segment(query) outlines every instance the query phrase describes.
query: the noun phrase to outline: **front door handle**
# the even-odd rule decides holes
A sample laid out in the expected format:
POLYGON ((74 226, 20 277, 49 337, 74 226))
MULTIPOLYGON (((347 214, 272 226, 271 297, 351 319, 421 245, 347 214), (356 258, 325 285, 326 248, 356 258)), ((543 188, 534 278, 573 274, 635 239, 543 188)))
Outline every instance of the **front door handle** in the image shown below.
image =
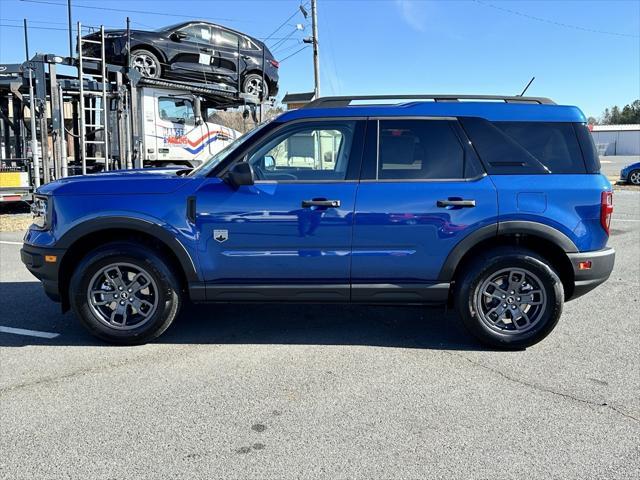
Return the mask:
POLYGON ((437 207, 444 208, 449 206, 458 207, 476 207, 476 200, 452 199, 448 199, 446 200, 437 200, 437 207))
POLYGON ((338 208, 341 204, 340 200, 311 199, 313 200, 302 200, 302 208, 318 207, 331 208, 338 208))
POLYGON ((213 52, 213 50, 208 48, 200 48, 200 51, 203 52, 212 54, 213 52))

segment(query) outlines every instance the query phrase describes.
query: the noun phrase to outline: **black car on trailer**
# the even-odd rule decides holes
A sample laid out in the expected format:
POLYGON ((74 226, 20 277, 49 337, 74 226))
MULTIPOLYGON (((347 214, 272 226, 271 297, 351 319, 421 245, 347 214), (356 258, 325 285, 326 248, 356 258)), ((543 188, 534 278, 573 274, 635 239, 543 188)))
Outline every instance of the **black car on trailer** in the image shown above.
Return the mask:
MULTIPOLYGON (((177 24, 151 31, 141 30, 105 30, 105 56, 108 63, 125 65, 127 61, 127 44, 130 43, 130 65, 146 77, 186 80, 205 83, 222 83, 235 87, 240 87, 240 92, 251 94, 265 98, 276 95, 278 90, 278 70, 279 64, 263 42, 253 37, 226 27, 202 21, 192 21, 177 24)), ((83 44, 83 56, 101 58, 100 46, 98 42, 83 44)), ((87 40, 99 41, 100 31, 83 37, 87 40)))

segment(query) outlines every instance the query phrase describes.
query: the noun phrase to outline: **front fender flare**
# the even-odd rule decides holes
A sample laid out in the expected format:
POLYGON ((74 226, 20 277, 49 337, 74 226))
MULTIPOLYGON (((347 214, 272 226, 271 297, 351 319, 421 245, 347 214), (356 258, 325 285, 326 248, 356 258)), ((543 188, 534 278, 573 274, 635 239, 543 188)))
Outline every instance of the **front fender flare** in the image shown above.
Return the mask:
POLYGON ((95 233, 102 230, 119 229, 126 229, 152 235, 167 246, 176 256, 184 272, 186 278, 189 283, 199 281, 196 265, 191 256, 183 244, 177 239, 175 235, 159 224, 146 220, 132 217, 118 216, 112 216, 110 217, 102 217, 84 221, 63 234, 56 243, 56 248, 69 249, 76 241, 89 234, 95 233))

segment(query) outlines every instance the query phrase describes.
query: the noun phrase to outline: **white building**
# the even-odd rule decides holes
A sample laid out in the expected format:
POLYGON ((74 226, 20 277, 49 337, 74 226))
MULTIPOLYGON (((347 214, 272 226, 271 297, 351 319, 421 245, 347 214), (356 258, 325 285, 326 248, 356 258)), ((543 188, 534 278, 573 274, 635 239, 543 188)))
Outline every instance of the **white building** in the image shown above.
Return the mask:
POLYGON ((590 126, 594 140, 597 146, 600 155, 640 155, 640 124, 631 124, 627 125, 596 125, 590 126))

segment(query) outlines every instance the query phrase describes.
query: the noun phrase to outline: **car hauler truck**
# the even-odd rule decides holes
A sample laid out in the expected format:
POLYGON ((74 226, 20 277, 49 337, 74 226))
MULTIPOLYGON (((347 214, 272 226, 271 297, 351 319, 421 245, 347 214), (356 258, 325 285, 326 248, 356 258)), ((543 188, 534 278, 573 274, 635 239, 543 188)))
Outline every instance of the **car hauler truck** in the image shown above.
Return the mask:
MULTIPOLYGON (((116 169, 176 166, 195 167, 223 148, 240 134, 237 130, 209 121, 212 111, 243 107, 257 123, 256 108, 261 99, 223 84, 207 84, 142 77, 136 70, 105 63, 104 58, 84 57, 80 48, 77 57, 65 57, 49 54, 38 54, 23 64, 0 65, 0 157, 2 164, 0 171, 2 195, 12 200, 27 199, 31 190, 43 183, 70 175, 85 174, 116 169), (76 69, 77 75, 70 75, 65 72, 76 69)), ((102 41, 83 39, 79 34, 77 42, 102 41)))

